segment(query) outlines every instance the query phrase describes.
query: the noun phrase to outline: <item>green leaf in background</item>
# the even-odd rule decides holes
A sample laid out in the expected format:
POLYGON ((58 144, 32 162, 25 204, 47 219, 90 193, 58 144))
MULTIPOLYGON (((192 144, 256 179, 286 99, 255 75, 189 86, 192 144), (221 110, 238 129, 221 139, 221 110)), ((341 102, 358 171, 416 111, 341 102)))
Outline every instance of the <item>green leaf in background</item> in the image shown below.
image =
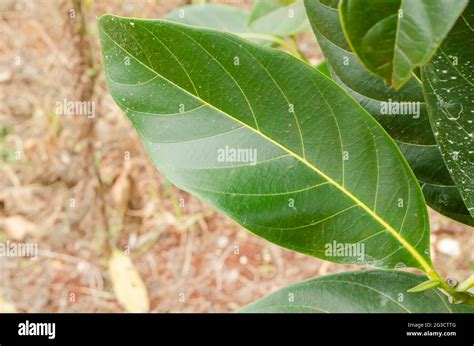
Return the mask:
POLYGON ((210 4, 196 4, 183 7, 170 12, 165 18, 165 19, 185 24, 214 29, 235 33, 244 33, 249 32, 247 24, 249 16, 248 12, 238 7, 220 4, 210 4))
POLYGON ((256 0, 256 1, 251 11, 248 24, 252 31, 281 37, 285 37, 296 34, 309 31, 311 29, 308 21, 304 7, 303 0, 256 0))
POLYGON ((450 304, 446 296, 436 289, 428 291, 415 293, 407 293, 408 289, 425 281, 427 277, 398 271, 368 270, 364 271, 345 272, 337 274, 318 277, 285 287, 243 308, 240 312, 249 313, 378 313, 474 313, 474 307, 450 304))
POLYGON ((470 2, 468 6, 448 36, 431 62, 422 69, 422 77, 431 123, 443 157, 454 181, 458 188, 470 213, 474 218, 474 2, 470 2))
POLYGON ((324 0, 320 1, 310 0, 305 2, 306 9, 315 34, 325 57, 334 80, 348 91, 385 129, 394 139, 405 156, 421 185, 428 205, 439 212, 458 221, 474 226, 474 222, 463 202, 460 194, 451 178, 442 158, 431 128, 421 85, 416 79, 412 79, 398 91, 386 86, 383 81, 369 73, 360 63, 348 45, 341 28, 337 6, 337 1, 324 0), (389 102, 407 106, 407 110, 411 106, 416 110, 419 104, 419 112, 411 112, 411 114, 387 114, 383 106, 388 106, 389 102))
POLYGON ((397 89, 410 80, 414 69, 429 62, 467 4, 469 0, 410 0, 406 1, 398 0, 341 0, 340 11, 342 25, 348 41, 362 63, 374 74, 378 76, 397 89))
POLYGON ((291 48, 286 41, 279 38, 274 35, 265 33, 252 31, 248 26, 249 16, 248 12, 238 7, 220 4, 206 3, 202 4, 195 4, 182 7, 169 13, 164 19, 189 25, 218 30, 234 33, 246 38, 256 43, 269 46, 275 45, 279 45, 291 48))
POLYGON ((235 35, 158 20, 143 20, 104 15, 98 21, 107 83, 114 100, 127 114, 139 133, 150 158, 160 170, 180 188, 192 193, 220 210, 254 233, 274 243, 310 255, 338 263, 370 264, 382 267, 415 267, 433 274, 429 250, 429 224, 424 199, 412 172, 394 143, 377 122, 336 84, 310 66, 283 52, 251 43, 235 35))

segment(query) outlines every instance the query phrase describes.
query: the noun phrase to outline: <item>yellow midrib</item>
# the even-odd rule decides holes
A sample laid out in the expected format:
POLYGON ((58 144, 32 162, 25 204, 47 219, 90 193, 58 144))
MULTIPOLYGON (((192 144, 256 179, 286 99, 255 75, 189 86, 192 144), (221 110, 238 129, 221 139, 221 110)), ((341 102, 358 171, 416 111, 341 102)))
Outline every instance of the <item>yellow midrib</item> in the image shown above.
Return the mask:
POLYGON ((221 110, 204 100, 200 98, 161 75, 156 71, 142 62, 120 45, 103 30, 102 31, 114 44, 136 60, 140 64, 158 76, 177 88, 211 108, 248 128, 283 150, 300 161, 321 176, 354 201, 359 206, 378 222, 409 251, 412 255, 420 264, 427 273, 433 272, 433 268, 429 265, 415 248, 409 243, 390 225, 386 222, 377 214, 355 196, 353 194, 324 173, 304 158, 277 142, 260 131, 250 126, 244 122, 221 110))

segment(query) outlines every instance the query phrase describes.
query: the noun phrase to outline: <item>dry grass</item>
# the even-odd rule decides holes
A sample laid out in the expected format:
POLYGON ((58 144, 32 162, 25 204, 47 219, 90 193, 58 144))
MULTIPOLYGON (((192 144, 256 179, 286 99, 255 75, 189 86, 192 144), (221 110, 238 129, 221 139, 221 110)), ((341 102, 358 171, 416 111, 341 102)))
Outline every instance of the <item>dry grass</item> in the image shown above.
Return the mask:
MULTIPOLYGON (((330 264, 277 247, 251 234, 191 196, 172 186, 149 162, 134 130, 110 97, 104 82, 95 20, 96 16, 106 12, 129 16, 159 18, 186 1, 83 1, 8 1, 0 2, 0 120, 2 127, 0 173, 0 241, 13 240, 39 244, 39 259, 0 257, 0 309, 30 312, 95 312, 124 311, 115 299, 107 269, 111 248, 130 248, 133 261, 148 289, 152 311, 191 311, 195 312, 232 311, 271 291, 307 277, 352 269, 345 266, 330 264), (91 100, 96 103, 95 117, 55 115, 55 104, 64 100, 91 100), (75 9, 75 18, 71 18, 71 9, 75 9)), ((435 262, 442 274, 465 278, 473 261, 473 230, 432 213, 435 262)), ((300 36, 304 52, 316 62, 321 55, 311 34, 300 36)), ((231 1, 249 8, 251 1, 231 1)))

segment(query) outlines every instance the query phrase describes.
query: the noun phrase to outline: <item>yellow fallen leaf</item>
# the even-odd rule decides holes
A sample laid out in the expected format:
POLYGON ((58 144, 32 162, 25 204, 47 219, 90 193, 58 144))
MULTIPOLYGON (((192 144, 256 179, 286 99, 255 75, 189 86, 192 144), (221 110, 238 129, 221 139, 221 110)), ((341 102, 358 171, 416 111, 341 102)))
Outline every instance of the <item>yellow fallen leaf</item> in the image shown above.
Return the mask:
POLYGON ((115 249, 109 261, 109 272, 115 295, 119 303, 124 307, 127 312, 148 312, 150 307, 148 293, 145 285, 129 256, 115 249))

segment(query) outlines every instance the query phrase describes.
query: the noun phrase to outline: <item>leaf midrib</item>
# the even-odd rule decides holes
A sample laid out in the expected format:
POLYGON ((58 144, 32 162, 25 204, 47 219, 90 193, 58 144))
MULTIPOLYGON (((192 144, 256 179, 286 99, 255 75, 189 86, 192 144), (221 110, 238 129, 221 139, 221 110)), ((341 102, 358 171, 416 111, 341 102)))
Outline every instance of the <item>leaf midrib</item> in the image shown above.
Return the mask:
POLYGON ((275 145, 285 151, 322 177, 351 199, 368 214, 385 228, 400 244, 404 246, 427 273, 432 273, 433 269, 413 246, 406 240, 390 225, 381 217, 355 196, 349 191, 304 158, 268 136, 244 122, 227 113, 188 91, 160 74, 152 68, 145 64, 114 40, 102 26, 102 31, 114 44, 136 60, 140 64, 161 78, 177 88, 187 94, 211 108, 237 122, 259 135, 274 145, 275 145))

